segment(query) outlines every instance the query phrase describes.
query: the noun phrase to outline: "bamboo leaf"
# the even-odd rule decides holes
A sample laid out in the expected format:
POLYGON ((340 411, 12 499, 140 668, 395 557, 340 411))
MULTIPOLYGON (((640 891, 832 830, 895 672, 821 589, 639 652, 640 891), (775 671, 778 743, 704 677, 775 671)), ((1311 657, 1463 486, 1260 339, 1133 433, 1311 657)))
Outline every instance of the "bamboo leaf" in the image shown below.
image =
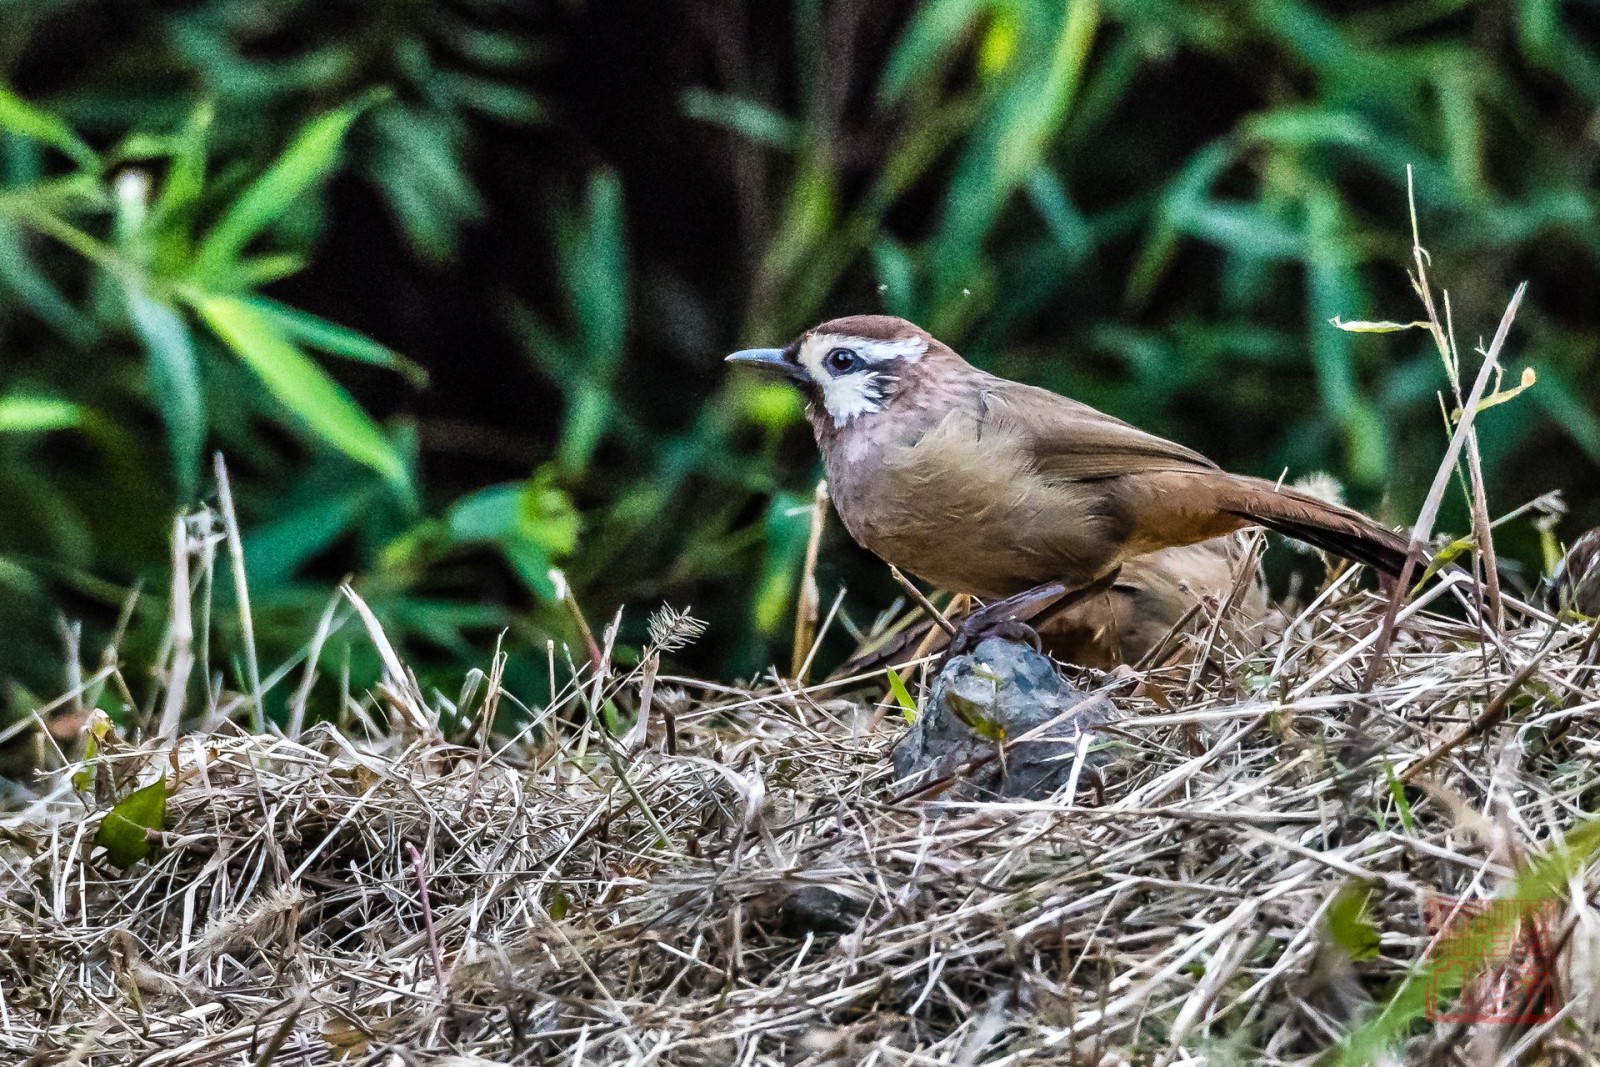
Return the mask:
POLYGON ((683 94, 681 108, 686 117, 722 127, 748 140, 786 151, 792 151, 797 141, 797 127, 793 120, 759 103, 737 96, 713 93, 702 89, 692 89, 683 94))
POLYGON ((133 324, 147 355, 147 378, 165 424, 180 501, 187 502, 193 498, 198 483, 206 426, 206 420, 196 355, 188 324, 175 308, 142 292, 134 282, 124 285, 124 295, 133 324))
POLYGON ((961 40, 970 21, 992 5, 986 0, 932 0, 921 5, 898 41, 880 80, 878 98, 880 105, 892 104, 906 94, 909 88, 924 79, 928 71, 939 69, 942 61, 961 40))
POLYGON ((393 370, 403 375, 412 386, 420 388, 427 384, 428 374, 422 367, 389 348, 357 331, 265 297, 256 296, 246 302, 268 318, 288 336, 324 353, 393 370))
POLYGON ((365 98, 310 122, 277 160, 238 197, 204 239, 195 258, 194 275, 216 282, 250 241, 279 219, 303 194, 333 171, 347 131, 370 102, 365 98))
POLYGON ((408 501, 414 496, 405 462, 377 425, 335 381, 277 329, 273 321, 247 301, 231 297, 207 295, 196 298, 195 308, 218 337, 257 375, 278 400, 298 416, 315 435, 353 459, 375 470, 408 501))
POLYGON ((0 86, 0 126, 14 133, 55 147, 73 160, 85 171, 99 171, 99 159, 95 152, 60 118, 27 102, 6 88, 0 86))

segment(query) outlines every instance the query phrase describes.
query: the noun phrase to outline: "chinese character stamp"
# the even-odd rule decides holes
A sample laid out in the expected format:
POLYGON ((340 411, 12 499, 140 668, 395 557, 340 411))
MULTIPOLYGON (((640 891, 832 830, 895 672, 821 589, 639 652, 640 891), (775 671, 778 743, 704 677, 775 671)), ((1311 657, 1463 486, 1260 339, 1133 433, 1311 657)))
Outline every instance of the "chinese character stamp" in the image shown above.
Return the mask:
POLYGON ((1425 1004, 1426 1017, 1433 1022, 1527 1024, 1549 1021, 1560 1008, 1554 978, 1555 933, 1560 910, 1556 900, 1462 900, 1440 897, 1427 900, 1424 911, 1425 927, 1435 939, 1429 967, 1425 1004))

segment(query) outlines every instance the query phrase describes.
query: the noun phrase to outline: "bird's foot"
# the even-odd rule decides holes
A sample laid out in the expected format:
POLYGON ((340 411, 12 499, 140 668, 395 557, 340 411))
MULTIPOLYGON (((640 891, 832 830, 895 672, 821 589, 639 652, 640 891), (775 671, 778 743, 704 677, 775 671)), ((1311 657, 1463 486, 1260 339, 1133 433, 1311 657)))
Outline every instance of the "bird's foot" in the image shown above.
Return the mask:
POLYGON ((1025 642, 1039 652, 1043 648, 1035 627, 1062 611, 1111 588, 1121 568, 1115 568, 1087 585, 1071 589, 1062 581, 1052 581, 992 603, 971 612, 960 620, 938 664, 939 671, 954 657, 971 651, 984 639, 995 636, 1025 642))
POLYGON ((958 632, 956 641, 952 642, 950 655, 957 655, 970 650, 986 639, 994 637, 1029 645, 1036 651, 1042 652, 1042 641, 1037 631, 1027 623, 1015 618, 1006 618, 994 621, 970 632, 958 632))

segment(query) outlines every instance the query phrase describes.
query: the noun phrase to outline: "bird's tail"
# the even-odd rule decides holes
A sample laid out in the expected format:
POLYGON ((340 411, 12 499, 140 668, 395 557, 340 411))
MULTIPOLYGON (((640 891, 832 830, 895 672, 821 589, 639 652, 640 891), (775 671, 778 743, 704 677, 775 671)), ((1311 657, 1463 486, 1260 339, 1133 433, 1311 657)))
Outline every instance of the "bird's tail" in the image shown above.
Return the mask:
POLYGON ((1219 507, 1241 518, 1352 561, 1367 564, 1392 577, 1399 577, 1409 551, 1409 540, 1356 511, 1292 489, 1282 488, 1262 479, 1229 475, 1217 486, 1219 507))

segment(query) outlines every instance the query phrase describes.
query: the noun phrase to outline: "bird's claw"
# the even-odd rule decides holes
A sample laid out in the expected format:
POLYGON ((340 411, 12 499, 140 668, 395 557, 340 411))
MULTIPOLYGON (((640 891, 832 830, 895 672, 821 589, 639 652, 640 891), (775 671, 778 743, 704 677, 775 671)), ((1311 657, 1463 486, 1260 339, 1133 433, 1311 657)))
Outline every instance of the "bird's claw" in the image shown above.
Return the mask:
POLYGON ((997 601, 970 613, 957 623, 955 632, 938 664, 940 671, 954 657, 970 651, 986 638, 993 636, 1026 642, 1036 651, 1042 651, 1042 643, 1038 633, 1027 621, 1033 619, 1066 594, 1067 588, 1060 582, 1051 582, 1020 594, 997 601))
POLYGON ((1036 651, 1042 651, 1042 641, 1037 631, 1031 626, 1015 618, 978 620, 976 625, 966 625, 975 616, 970 616, 957 626, 957 631, 948 644, 939 665, 940 669, 953 657, 964 654, 975 648, 985 639, 994 637, 1026 643, 1036 651))
POLYGON ((956 629, 937 665, 939 672, 955 657, 973 649, 985 638, 993 636, 1026 642, 1036 651, 1042 652, 1042 641, 1033 623, 1039 623, 1052 617, 1060 611, 1111 588, 1121 568, 1114 568, 1092 582, 1077 588, 1070 588, 1057 580, 995 602, 970 613, 956 624, 956 629))

